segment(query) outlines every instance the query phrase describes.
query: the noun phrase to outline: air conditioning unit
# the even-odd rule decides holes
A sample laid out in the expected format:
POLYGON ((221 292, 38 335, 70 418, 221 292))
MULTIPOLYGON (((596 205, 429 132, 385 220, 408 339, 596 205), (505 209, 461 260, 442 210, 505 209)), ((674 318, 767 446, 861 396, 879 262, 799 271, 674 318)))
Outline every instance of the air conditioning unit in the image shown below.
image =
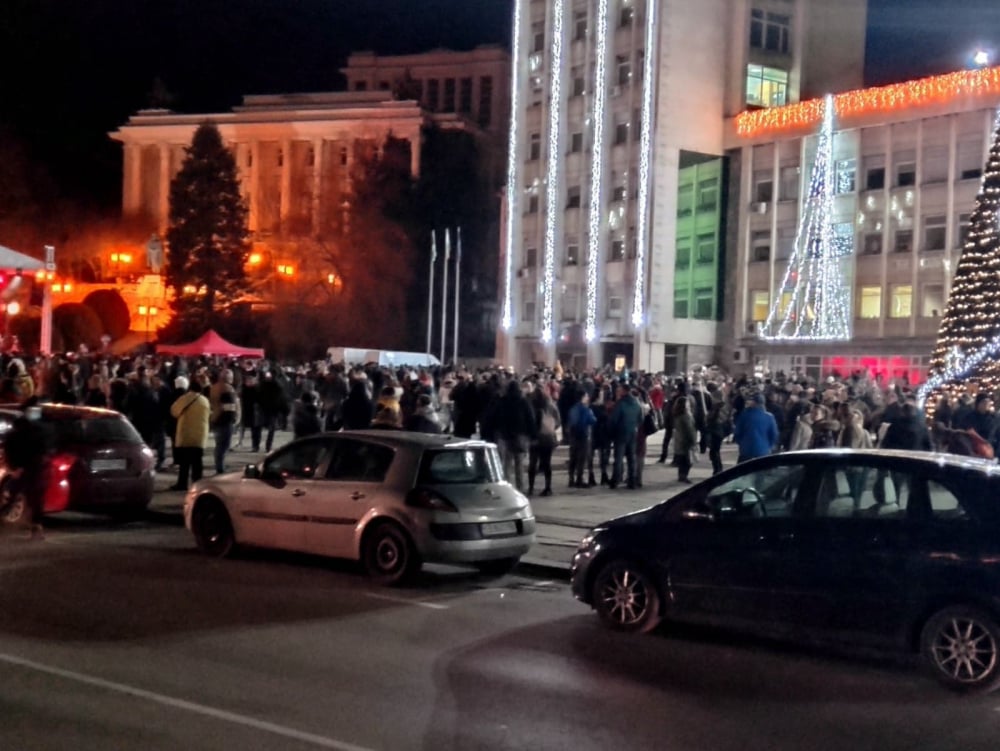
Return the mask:
POLYGON ((749 354, 746 347, 738 347, 733 350, 733 362, 739 364, 746 364, 749 359, 749 354))
POLYGON ((752 204, 752 210, 757 213, 762 215, 767 213, 769 204, 766 202, 756 202, 752 204))

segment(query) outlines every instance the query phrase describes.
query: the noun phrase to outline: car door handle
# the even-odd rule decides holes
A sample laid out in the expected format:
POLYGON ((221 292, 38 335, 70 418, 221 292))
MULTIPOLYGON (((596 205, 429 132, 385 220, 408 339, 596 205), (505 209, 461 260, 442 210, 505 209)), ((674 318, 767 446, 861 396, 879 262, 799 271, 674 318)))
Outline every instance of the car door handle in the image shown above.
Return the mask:
POLYGON ((365 498, 366 497, 364 493, 357 491, 356 491, 351 494, 351 499, 354 500, 360 500, 365 498))
POLYGON ((306 491, 302 489, 298 488, 296 488, 291 493, 294 497, 298 497, 304 495, 306 491))

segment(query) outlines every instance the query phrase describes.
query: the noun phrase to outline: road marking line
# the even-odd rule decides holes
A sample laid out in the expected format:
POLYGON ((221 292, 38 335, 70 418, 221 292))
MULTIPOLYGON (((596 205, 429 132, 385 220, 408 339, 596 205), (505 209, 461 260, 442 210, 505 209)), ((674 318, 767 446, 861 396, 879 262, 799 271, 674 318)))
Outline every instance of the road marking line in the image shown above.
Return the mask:
POLYGON ((414 605, 436 610, 445 610, 450 609, 450 606, 436 603, 393 596, 374 593, 365 593, 369 598, 393 602, 410 605, 414 605))
POLYGON ((128 695, 167 706, 241 725, 310 744, 339 751, 371 751, 371 749, 319 735, 306 732, 232 712, 165 695, 116 682, 36 662, 8 654, 0 653, 0 662, 25 668, 84 684, 128 695))

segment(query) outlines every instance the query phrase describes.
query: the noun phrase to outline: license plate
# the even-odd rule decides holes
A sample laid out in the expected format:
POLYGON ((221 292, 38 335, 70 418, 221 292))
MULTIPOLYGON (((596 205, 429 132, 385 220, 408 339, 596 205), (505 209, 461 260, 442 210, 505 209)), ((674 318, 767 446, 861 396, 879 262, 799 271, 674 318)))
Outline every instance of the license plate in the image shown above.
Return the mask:
POLYGON ((125 459, 98 459, 90 461, 91 470, 96 472, 122 470, 126 469, 127 463, 125 459))
POLYGON ((484 536, 500 536, 517 534, 517 526, 516 522, 510 521, 486 523, 481 525, 481 531, 484 536))

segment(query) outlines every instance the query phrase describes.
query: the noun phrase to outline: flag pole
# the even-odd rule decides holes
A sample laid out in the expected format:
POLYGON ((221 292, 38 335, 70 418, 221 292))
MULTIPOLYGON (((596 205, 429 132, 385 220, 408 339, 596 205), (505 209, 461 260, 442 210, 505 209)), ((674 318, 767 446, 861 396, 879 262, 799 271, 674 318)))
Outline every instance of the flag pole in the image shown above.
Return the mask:
POLYGON ((461 227, 457 227, 456 252, 455 291, 454 310, 453 358, 452 359, 453 366, 457 367, 458 359, 459 325, 460 283, 460 267, 462 255, 462 246, 461 227))
POLYGON ((448 279, 448 262, 450 258, 450 229, 445 227, 443 273, 442 300, 441 339, 440 358, 442 365, 445 361, 446 345, 447 315, 448 279))
POLYGON ((427 331, 426 352, 430 355, 432 340, 433 309, 434 299, 434 266, 436 258, 436 247, 435 230, 431 230, 431 250, 429 268, 429 295, 427 311, 427 331))

